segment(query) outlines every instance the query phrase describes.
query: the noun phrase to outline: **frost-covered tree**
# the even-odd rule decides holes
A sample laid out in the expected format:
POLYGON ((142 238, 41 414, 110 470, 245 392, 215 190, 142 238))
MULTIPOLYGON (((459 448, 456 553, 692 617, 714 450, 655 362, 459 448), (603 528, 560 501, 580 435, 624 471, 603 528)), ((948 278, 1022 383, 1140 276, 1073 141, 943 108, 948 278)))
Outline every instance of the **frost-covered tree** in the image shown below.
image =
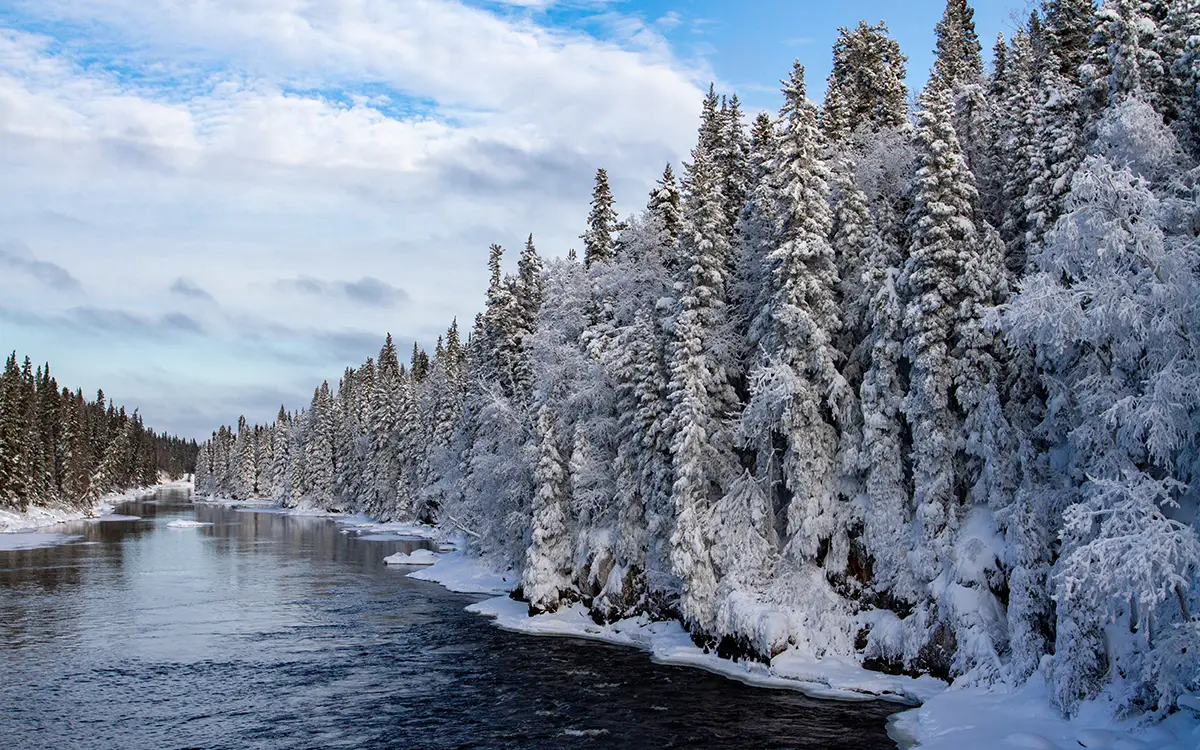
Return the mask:
POLYGON ((983 74, 982 48, 974 25, 974 10, 966 0, 948 0, 943 16, 935 28, 936 45, 933 78, 934 84, 949 89, 974 82, 983 74))
POLYGON ((772 272, 770 310, 772 329, 764 342, 765 361, 752 375, 752 409, 778 413, 777 431, 787 443, 782 467, 792 498, 788 511, 789 544, 797 558, 814 559, 819 545, 839 531, 838 504, 834 487, 834 461, 838 449, 836 424, 848 411, 848 389, 839 371, 835 337, 841 327, 835 297, 837 270, 828 237, 831 229, 826 168, 819 155, 820 143, 816 107, 805 98, 804 69, 797 63, 785 85, 778 162, 774 178, 778 181, 781 224, 778 247, 767 256, 772 272))
POLYGON ((572 590, 570 579, 572 571, 572 549, 567 516, 570 508, 569 485, 566 462, 562 458, 555 426, 555 417, 548 407, 542 406, 536 426, 537 460, 534 476, 536 490, 532 506, 532 539, 527 551, 523 582, 524 592, 532 614, 556 610, 572 590))
POLYGON ((599 168, 596 173, 587 230, 581 237, 584 241, 585 255, 585 264, 591 267, 592 263, 607 261, 612 257, 614 250, 614 235, 617 223, 617 214, 614 208, 614 200, 605 169, 599 168))
POLYGON ((1177 236, 1164 231, 1165 203, 1153 190, 1155 171, 1177 147, 1161 119, 1134 97, 1110 111, 1100 126, 1099 154, 1087 158, 1073 180, 1065 213, 1032 260, 1034 269, 1005 315, 1006 327, 1013 339, 1036 347, 1049 401, 1057 406, 1049 415, 1055 434, 1062 435, 1062 468, 1034 490, 1065 511, 1061 554, 1053 572, 1056 606, 1056 641, 1050 673, 1057 701, 1070 712, 1083 700, 1107 689, 1121 710, 1154 708, 1163 713, 1180 692, 1197 688, 1196 670, 1177 671, 1194 663, 1181 658, 1184 649, 1199 648, 1193 624, 1200 545, 1195 528, 1175 519, 1182 502, 1192 502, 1185 489, 1196 468, 1195 440, 1200 417, 1194 397, 1200 381, 1193 321, 1200 319, 1197 245, 1193 235, 1177 236))
POLYGON ((905 83, 907 58, 902 54, 898 42, 890 37, 886 24, 869 25, 861 21, 855 29, 840 28, 833 49, 833 67, 829 80, 822 116, 822 125, 825 136, 835 141, 841 140, 861 129, 871 132, 901 127, 908 122, 908 90, 905 83))
MULTIPOLYGON (((906 303, 903 322, 905 356, 909 363, 910 388, 903 407, 912 431, 913 498, 917 543, 913 558, 916 578, 933 586, 931 593, 940 598, 938 616, 962 640, 978 636, 970 613, 958 610, 965 597, 954 598, 955 585, 973 590, 974 599, 987 598, 976 580, 964 580, 955 545, 966 517, 964 505, 987 457, 968 440, 967 422, 978 429, 999 417, 981 412, 995 402, 987 399, 987 386, 997 375, 995 340, 980 320, 987 306, 998 303, 997 281, 1002 281, 1000 241, 985 227, 981 232, 974 223, 977 194, 950 119, 949 92, 936 87, 926 90, 918 131, 921 155, 911 248, 899 282, 906 303)), ((960 673, 972 667, 961 660, 986 659, 988 654, 959 649, 957 669, 960 673)), ((1004 644, 987 644, 988 648, 1001 648, 1004 644)), ((968 566, 979 572, 982 563, 968 566)))
POLYGON ((673 248, 678 241, 681 233, 680 195, 678 185, 670 163, 665 166, 662 177, 657 181, 655 187, 651 192, 647 209, 657 219, 662 236, 659 242, 663 248, 673 248))
POLYGON ((715 615, 716 580, 710 553, 709 511, 731 475, 735 464, 729 420, 735 415, 737 401, 719 348, 728 345, 727 262, 730 252, 728 234, 719 185, 719 173, 705 144, 702 124, 701 141, 693 151, 685 182, 687 189, 680 252, 684 267, 678 315, 674 325, 675 338, 669 390, 671 395, 675 478, 673 493, 677 521, 671 536, 671 558, 675 574, 683 581, 682 612, 687 622, 703 630, 712 627, 715 615))

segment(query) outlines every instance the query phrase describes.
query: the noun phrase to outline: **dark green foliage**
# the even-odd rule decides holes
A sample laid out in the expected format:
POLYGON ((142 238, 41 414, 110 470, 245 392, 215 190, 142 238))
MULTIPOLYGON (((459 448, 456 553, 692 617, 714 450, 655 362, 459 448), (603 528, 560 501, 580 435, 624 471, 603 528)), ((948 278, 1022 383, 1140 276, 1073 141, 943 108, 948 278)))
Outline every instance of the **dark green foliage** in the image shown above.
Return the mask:
POLYGON ((30 506, 79 506, 111 491, 154 484, 161 470, 173 478, 194 472, 198 443, 147 429, 136 411, 131 415, 107 402, 102 389, 94 402, 87 402, 79 390, 59 389, 48 364, 35 368, 28 357, 18 366, 15 351, 7 359, 0 381, 0 506, 23 511, 30 506))

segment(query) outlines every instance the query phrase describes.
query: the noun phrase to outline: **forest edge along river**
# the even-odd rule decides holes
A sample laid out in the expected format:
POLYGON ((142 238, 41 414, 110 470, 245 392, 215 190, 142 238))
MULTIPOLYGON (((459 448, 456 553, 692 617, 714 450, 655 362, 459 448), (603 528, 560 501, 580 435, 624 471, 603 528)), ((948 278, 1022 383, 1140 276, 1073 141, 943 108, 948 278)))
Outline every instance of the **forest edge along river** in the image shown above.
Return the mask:
POLYGON ((531 638, 502 630, 464 608, 482 597, 451 593, 437 584, 407 578, 410 568, 385 566, 384 556, 429 547, 425 540, 357 536, 328 518, 288 515, 269 509, 191 503, 188 490, 174 488, 116 507, 113 520, 63 523, 51 531, 75 537, 56 546, 0 551, 0 734, 6 747, 234 748, 351 747, 583 747, 894 748, 885 731, 886 717, 904 707, 880 701, 853 703, 816 700, 794 692, 751 687, 700 670, 654 664, 640 651, 572 638, 531 638))

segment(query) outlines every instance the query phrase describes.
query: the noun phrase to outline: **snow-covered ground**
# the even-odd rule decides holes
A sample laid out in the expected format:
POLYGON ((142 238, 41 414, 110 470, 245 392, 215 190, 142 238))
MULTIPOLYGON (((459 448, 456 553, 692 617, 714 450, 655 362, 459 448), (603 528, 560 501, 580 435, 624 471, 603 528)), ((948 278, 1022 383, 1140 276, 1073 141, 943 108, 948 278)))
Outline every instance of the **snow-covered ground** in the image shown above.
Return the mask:
POLYGON ((74 509, 72 510, 34 506, 22 513, 18 513, 0 509, 0 533, 13 533, 47 528, 61 523, 85 519, 104 521, 137 520, 132 516, 111 516, 112 509, 121 503, 135 500, 162 489, 171 488, 186 488, 191 486, 190 480, 182 480, 103 496, 91 509, 85 510, 74 509))
POLYGON ((579 637, 647 650, 656 663, 700 668, 758 687, 796 690, 817 698, 844 700, 889 700, 921 706, 893 715, 888 731, 901 747, 917 750, 1061 750, 1091 748, 1098 750, 1195 750, 1200 747, 1200 716, 1185 711, 1157 724, 1113 723, 1100 705, 1089 705, 1069 722, 1051 707, 1045 686, 1035 681, 1018 691, 949 688, 935 677, 892 676, 864 669, 852 660, 837 658, 814 659, 791 650, 779 655, 768 665, 722 659, 697 647, 678 622, 652 622, 640 617, 602 626, 595 623, 580 604, 554 613, 529 617, 526 604, 506 596, 518 583, 512 576, 492 572, 477 559, 460 553, 441 554, 434 565, 409 573, 409 577, 438 583, 454 592, 497 595, 468 606, 468 611, 492 617, 500 628, 529 635, 579 637))
MULTIPOLYGON (((596 624, 581 605, 532 617, 528 615, 527 605, 502 595, 470 605, 467 610, 491 617, 504 629, 532 635, 578 637, 647 650, 656 663, 700 668, 755 686, 798 690, 814 697, 845 700, 885 699, 916 705, 945 689, 945 684, 932 677, 891 676, 866 670, 849 660, 841 659, 814 660, 788 651, 775 658, 771 665, 722 659, 697 647, 678 622, 654 622, 644 618, 625 619, 606 626, 596 624)), ((408 574, 413 578, 440 583, 450 590, 463 593, 506 594, 516 586, 514 577, 490 571, 477 560, 458 553, 443 554, 434 566, 408 574)))
POLYGON ((1200 747, 1200 716, 1190 711, 1181 711, 1158 723, 1112 722, 1111 707, 1098 703, 1084 704, 1076 718, 1067 721, 1052 707, 1046 685, 1035 676, 1027 685, 1015 691, 975 688, 946 690, 919 707, 893 716, 889 723, 889 733, 901 747, 922 750, 1012 750, 1016 748, 1030 748, 1036 750, 1079 750, 1083 748, 1103 750, 1195 750, 1200 747))
POLYGON ((442 555, 435 565, 407 574, 411 578, 438 583, 452 592, 461 593, 495 595, 506 594, 514 589, 517 584, 516 579, 510 575, 495 572, 482 565, 479 560, 461 553, 451 553, 442 555))
POLYGON ((914 678, 871 672, 846 659, 811 659, 787 652, 775 658, 770 665, 753 662, 736 662, 705 652, 693 643, 690 636, 677 621, 657 622, 642 618, 625 619, 605 626, 595 624, 583 606, 577 605, 551 613, 529 617, 526 603, 500 596, 470 605, 468 611, 493 617, 503 629, 534 635, 575 637, 640 648, 649 652, 655 663, 701 668, 754 686, 795 690, 817 698, 858 701, 880 699, 916 704, 944 690, 946 685, 933 677, 914 678))

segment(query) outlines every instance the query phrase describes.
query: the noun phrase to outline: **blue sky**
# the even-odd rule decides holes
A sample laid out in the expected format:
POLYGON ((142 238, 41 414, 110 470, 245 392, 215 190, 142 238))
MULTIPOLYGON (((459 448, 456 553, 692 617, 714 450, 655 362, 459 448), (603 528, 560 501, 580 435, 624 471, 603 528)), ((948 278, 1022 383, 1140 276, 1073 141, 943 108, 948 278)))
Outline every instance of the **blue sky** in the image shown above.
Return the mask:
MULTIPOLYGON (((407 348, 414 339, 429 347, 455 316, 466 325, 482 304, 489 242, 517 249, 530 231, 545 255, 561 255, 579 242, 595 167, 607 167, 621 211, 636 210, 665 161, 680 162, 692 143, 701 93, 713 79, 721 91, 737 91, 750 110, 778 107, 777 85, 797 57, 808 67, 811 96, 821 97, 837 26, 885 20, 909 57, 910 83, 919 87, 927 74, 941 2, 890 3, 681 0, 320 0, 9 0, 0 9, 0 344, 50 362, 61 384, 105 391, 144 415, 149 425, 198 437, 243 413, 254 422, 270 420, 280 404, 303 406, 315 386, 377 351, 386 330, 407 348)), ((984 48, 1028 6, 983 0, 974 4, 984 48)))

